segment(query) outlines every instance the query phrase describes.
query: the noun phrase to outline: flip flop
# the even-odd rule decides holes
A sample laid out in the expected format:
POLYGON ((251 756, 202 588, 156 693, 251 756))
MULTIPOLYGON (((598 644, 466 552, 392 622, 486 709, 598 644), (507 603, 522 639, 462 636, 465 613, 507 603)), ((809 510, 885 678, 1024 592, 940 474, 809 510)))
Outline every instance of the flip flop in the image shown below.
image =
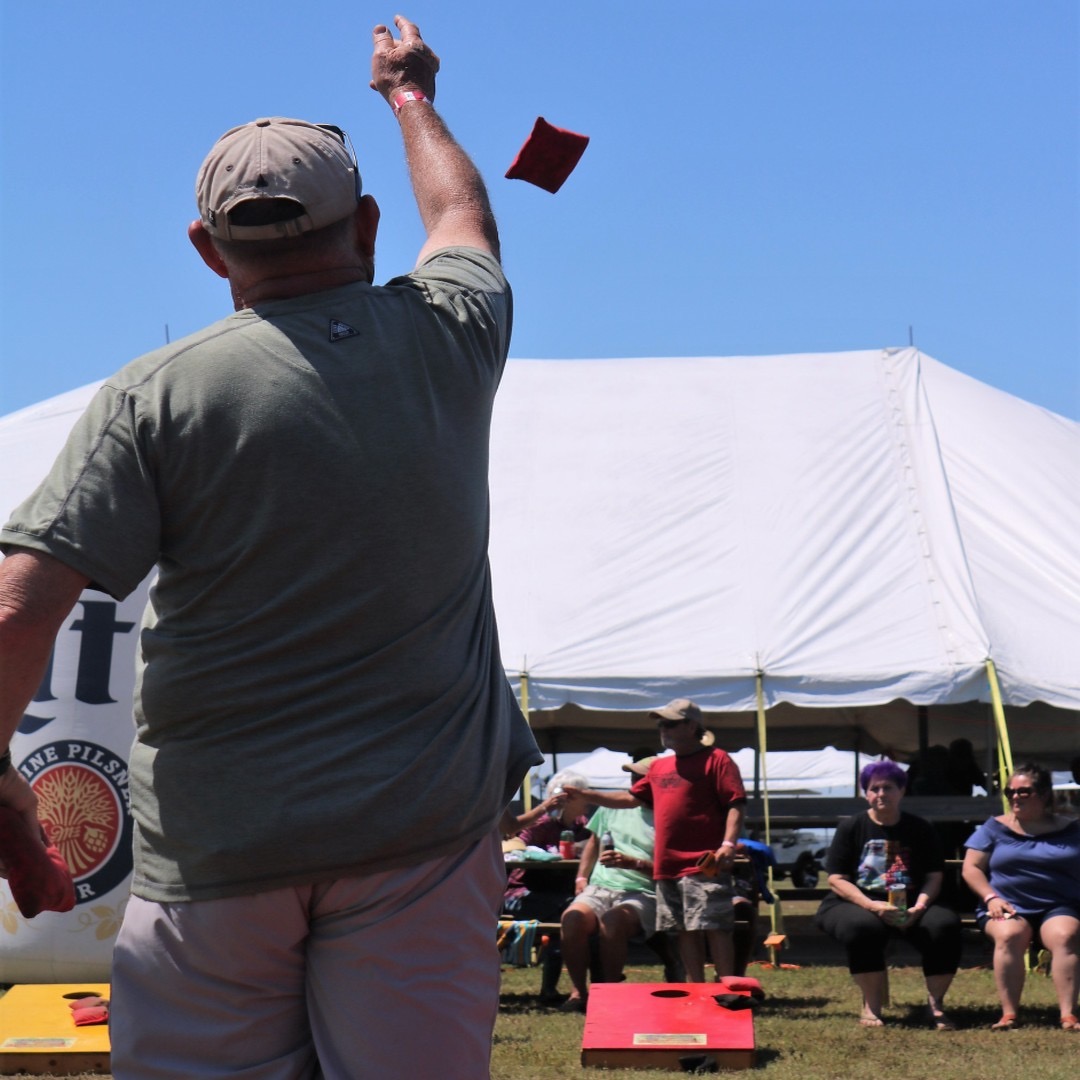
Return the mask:
POLYGON ((1074 1014, 1066 1014, 1061 1016, 1060 1024, 1063 1031, 1080 1032, 1080 1021, 1074 1014))
POLYGON ((1003 1014, 1000 1020, 990 1026, 990 1030, 995 1031, 1009 1031, 1014 1030, 1017 1026, 1017 1019, 1015 1014, 1003 1014))

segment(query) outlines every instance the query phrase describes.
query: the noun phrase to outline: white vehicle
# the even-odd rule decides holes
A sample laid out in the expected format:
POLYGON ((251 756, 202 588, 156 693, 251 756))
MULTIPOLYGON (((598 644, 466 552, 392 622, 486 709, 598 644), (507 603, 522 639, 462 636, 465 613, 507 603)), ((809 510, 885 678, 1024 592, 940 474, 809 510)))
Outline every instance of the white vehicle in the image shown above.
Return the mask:
POLYGON ((771 835, 771 845, 777 864, 772 872, 777 881, 789 876, 797 888, 813 888, 818 885, 828 844, 823 830, 774 830, 771 835))

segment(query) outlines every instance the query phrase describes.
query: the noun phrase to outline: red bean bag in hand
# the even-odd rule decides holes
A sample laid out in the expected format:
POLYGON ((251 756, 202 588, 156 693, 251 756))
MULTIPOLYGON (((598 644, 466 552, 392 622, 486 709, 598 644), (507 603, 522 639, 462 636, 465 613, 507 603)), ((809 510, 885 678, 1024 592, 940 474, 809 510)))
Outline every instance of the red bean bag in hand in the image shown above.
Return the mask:
POLYGON ((44 910, 63 912, 73 909, 75 902, 73 880, 65 861, 57 848, 33 834, 20 814, 9 807, 0 805, 0 863, 5 867, 10 889, 21 914, 26 918, 32 918, 44 910))

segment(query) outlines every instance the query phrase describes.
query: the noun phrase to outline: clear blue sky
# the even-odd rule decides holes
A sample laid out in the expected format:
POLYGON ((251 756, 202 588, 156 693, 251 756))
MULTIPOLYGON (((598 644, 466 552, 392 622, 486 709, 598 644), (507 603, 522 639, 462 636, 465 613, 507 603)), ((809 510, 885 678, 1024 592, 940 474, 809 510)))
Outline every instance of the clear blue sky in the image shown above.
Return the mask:
MULTIPOLYGON (((1074 0, 714 0, 707 2, 411 2, 403 8, 444 60, 437 104, 489 181, 517 303, 512 356, 550 358, 788 353, 906 345, 911 327, 917 346, 946 364, 1035 403, 1080 420, 1080 5, 1074 0), (538 114, 593 140, 575 173, 556 196, 502 176, 538 114)), ((3 281, 0 296, 0 415, 107 375, 129 359, 228 312, 227 287, 203 268, 185 238, 196 168, 213 141, 228 127, 261 115, 283 114, 339 123, 353 134, 366 184, 384 209, 377 273, 381 280, 411 267, 422 240, 390 111, 368 86, 371 27, 396 11, 373 3, 192 0, 170 5, 103 0, 95 5, 6 2, 1 7, 3 281)))

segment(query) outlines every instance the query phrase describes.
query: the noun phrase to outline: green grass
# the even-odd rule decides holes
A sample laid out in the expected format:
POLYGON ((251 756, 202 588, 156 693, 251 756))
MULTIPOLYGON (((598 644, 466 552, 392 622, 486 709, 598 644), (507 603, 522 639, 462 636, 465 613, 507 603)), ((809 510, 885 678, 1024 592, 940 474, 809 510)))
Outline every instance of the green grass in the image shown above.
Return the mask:
MULTIPOLYGON (((960 1031, 934 1032, 924 1022, 925 986, 917 968, 895 968, 890 971, 891 1006, 885 1010, 886 1028, 864 1030, 857 1025, 859 998, 845 968, 805 967, 795 970, 752 968, 748 973, 760 979, 768 996, 754 1015, 758 1066, 747 1072, 773 1080, 841 1080, 886 1077, 890 1080, 1013 1080, 1029 1076, 1044 1080, 1075 1080, 1080 1073, 1080 1036, 1060 1031, 1052 982, 1041 975, 1029 978, 1020 1017, 1025 1026, 1008 1034, 988 1031, 988 1025, 1000 1016, 991 971, 976 968, 960 969, 946 1002, 960 1031)), ((492 1072, 493 1080, 546 1080, 573 1075, 629 1080, 674 1075, 660 1070, 582 1069, 579 1052, 585 1018, 540 1005, 538 998, 539 974, 536 969, 504 969, 502 1002, 496 1027, 492 1072)), ((661 969, 647 966, 628 970, 629 979, 659 982, 661 969)))

